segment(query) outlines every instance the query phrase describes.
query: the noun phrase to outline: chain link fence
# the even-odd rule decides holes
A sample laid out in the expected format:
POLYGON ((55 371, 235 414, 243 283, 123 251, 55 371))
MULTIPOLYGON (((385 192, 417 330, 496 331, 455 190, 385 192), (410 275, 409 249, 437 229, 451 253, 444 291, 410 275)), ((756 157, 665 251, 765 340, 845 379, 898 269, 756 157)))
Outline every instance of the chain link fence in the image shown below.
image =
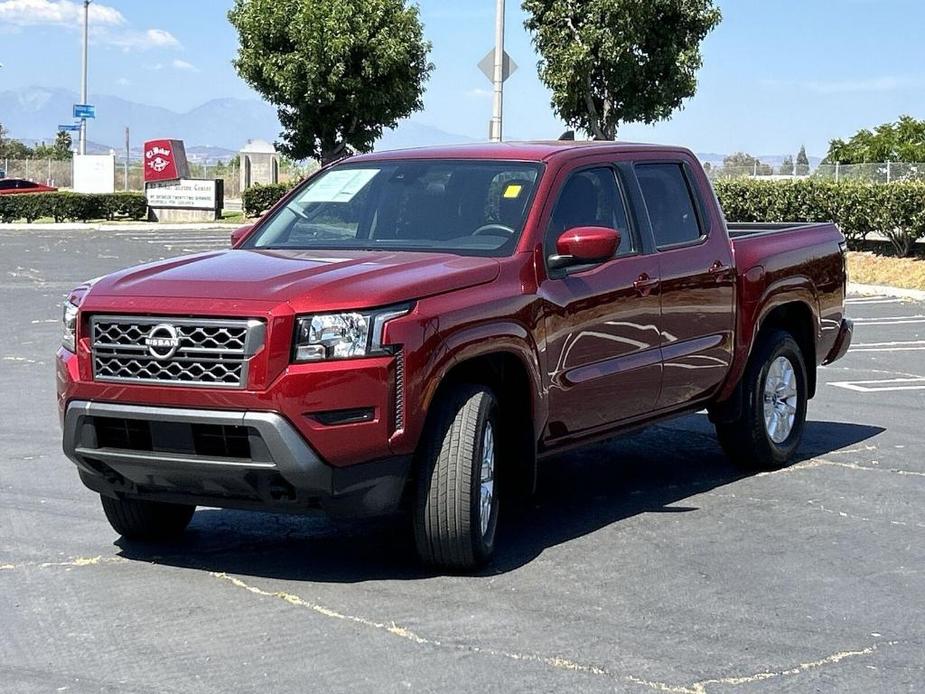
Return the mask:
MULTIPOLYGON (((8 178, 20 178, 64 189, 72 188, 72 162, 65 160, 33 159, 16 160, 12 159, 0 159, 0 167, 8 178)), ((190 163, 190 174, 192 179, 223 179, 224 183, 225 198, 240 198, 240 169, 235 160, 229 164, 214 164, 190 163)), ((114 191, 143 191, 143 168, 141 162, 130 162, 128 166, 117 160, 114 173, 114 191)), ((302 178, 311 168, 280 167, 279 178, 281 183, 302 178)))
POLYGON ((875 183, 886 183, 906 181, 925 181, 925 163, 901 163, 894 162, 855 164, 822 164, 814 168, 804 165, 790 165, 776 166, 760 162, 745 166, 721 166, 706 164, 705 169, 712 180, 725 179, 750 178, 765 180, 785 180, 809 177, 837 182, 844 181, 875 183))

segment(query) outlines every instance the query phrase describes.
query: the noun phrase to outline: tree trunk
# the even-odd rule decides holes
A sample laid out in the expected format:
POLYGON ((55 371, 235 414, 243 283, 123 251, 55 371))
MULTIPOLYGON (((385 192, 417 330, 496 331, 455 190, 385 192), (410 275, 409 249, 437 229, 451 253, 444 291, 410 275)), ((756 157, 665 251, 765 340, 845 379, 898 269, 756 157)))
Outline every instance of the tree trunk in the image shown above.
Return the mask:
POLYGON ((344 157, 346 150, 346 144, 340 140, 329 140, 321 142, 321 164, 324 166, 335 162, 344 157))

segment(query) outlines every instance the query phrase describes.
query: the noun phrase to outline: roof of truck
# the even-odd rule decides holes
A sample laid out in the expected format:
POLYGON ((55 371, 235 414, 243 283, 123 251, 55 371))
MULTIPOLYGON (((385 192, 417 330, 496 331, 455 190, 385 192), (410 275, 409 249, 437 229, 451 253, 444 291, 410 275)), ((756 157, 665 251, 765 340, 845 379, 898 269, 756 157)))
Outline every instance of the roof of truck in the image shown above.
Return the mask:
POLYGON ((538 161, 545 161, 559 155, 584 155, 600 151, 627 152, 652 151, 689 152, 686 148, 680 147, 615 141, 530 141, 526 142, 482 143, 458 145, 425 147, 385 151, 351 157, 351 161, 374 161, 404 159, 472 159, 538 161))

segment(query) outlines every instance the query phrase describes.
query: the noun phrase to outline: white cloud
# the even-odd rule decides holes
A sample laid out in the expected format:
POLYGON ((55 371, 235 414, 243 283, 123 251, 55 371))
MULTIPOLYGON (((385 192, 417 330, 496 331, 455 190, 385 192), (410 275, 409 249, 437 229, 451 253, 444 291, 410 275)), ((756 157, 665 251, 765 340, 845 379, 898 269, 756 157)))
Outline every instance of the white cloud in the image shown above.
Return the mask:
MULTIPOLYGON (((168 31, 155 28, 140 30, 129 28, 125 17, 118 9, 94 1, 89 7, 91 36, 95 42, 119 47, 126 51, 136 50, 180 48, 180 42, 168 31)), ((82 28, 84 14, 83 3, 72 0, 0 0, 0 28, 14 29, 27 26, 59 26, 74 30, 82 28)))
POLYGON ((116 32, 100 31, 95 34, 95 38, 105 43, 119 47, 127 51, 169 48, 180 48, 180 42, 169 32, 159 29, 149 29, 145 31, 133 31, 135 30, 116 32))
MULTIPOLYGON (((83 4, 71 0, 1 0, 0 5, 0 23, 7 23, 21 26, 49 24, 54 25, 77 26, 83 22, 83 4)), ((117 26, 125 24, 125 17, 115 8, 94 2, 90 6, 90 24, 117 26)))
POLYGON ((170 68, 177 70, 195 72, 201 71, 194 65, 184 60, 179 59, 175 59, 168 63, 159 62, 149 64, 144 66, 144 69, 151 71, 161 71, 170 68))
POLYGON ((172 67, 178 70, 190 71, 195 72, 199 72, 199 69, 194 65, 184 60, 178 59, 174 59, 171 63, 172 67))
POLYGON ((130 86, 132 85, 132 81, 129 79, 125 77, 121 77, 116 80, 116 84, 123 87, 130 86))
POLYGON ((465 93, 467 97, 483 99, 486 98, 491 97, 493 93, 490 90, 481 88, 474 88, 469 90, 465 93))

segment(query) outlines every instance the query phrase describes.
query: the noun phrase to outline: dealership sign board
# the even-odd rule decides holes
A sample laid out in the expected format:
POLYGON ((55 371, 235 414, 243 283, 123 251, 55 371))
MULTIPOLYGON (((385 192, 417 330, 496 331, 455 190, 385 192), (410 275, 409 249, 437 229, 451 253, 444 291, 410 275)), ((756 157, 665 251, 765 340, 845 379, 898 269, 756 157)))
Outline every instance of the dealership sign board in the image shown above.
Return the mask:
POLYGON ((184 144, 181 140, 160 139, 148 141, 144 145, 144 182, 175 181, 181 179, 188 179, 190 175, 184 144))
POLYGON ((149 207, 162 209, 166 208, 196 210, 205 210, 220 211, 223 203, 221 179, 216 180, 208 179, 182 179, 172 182, 156 182, 146 184, 146 195, 149 207))

